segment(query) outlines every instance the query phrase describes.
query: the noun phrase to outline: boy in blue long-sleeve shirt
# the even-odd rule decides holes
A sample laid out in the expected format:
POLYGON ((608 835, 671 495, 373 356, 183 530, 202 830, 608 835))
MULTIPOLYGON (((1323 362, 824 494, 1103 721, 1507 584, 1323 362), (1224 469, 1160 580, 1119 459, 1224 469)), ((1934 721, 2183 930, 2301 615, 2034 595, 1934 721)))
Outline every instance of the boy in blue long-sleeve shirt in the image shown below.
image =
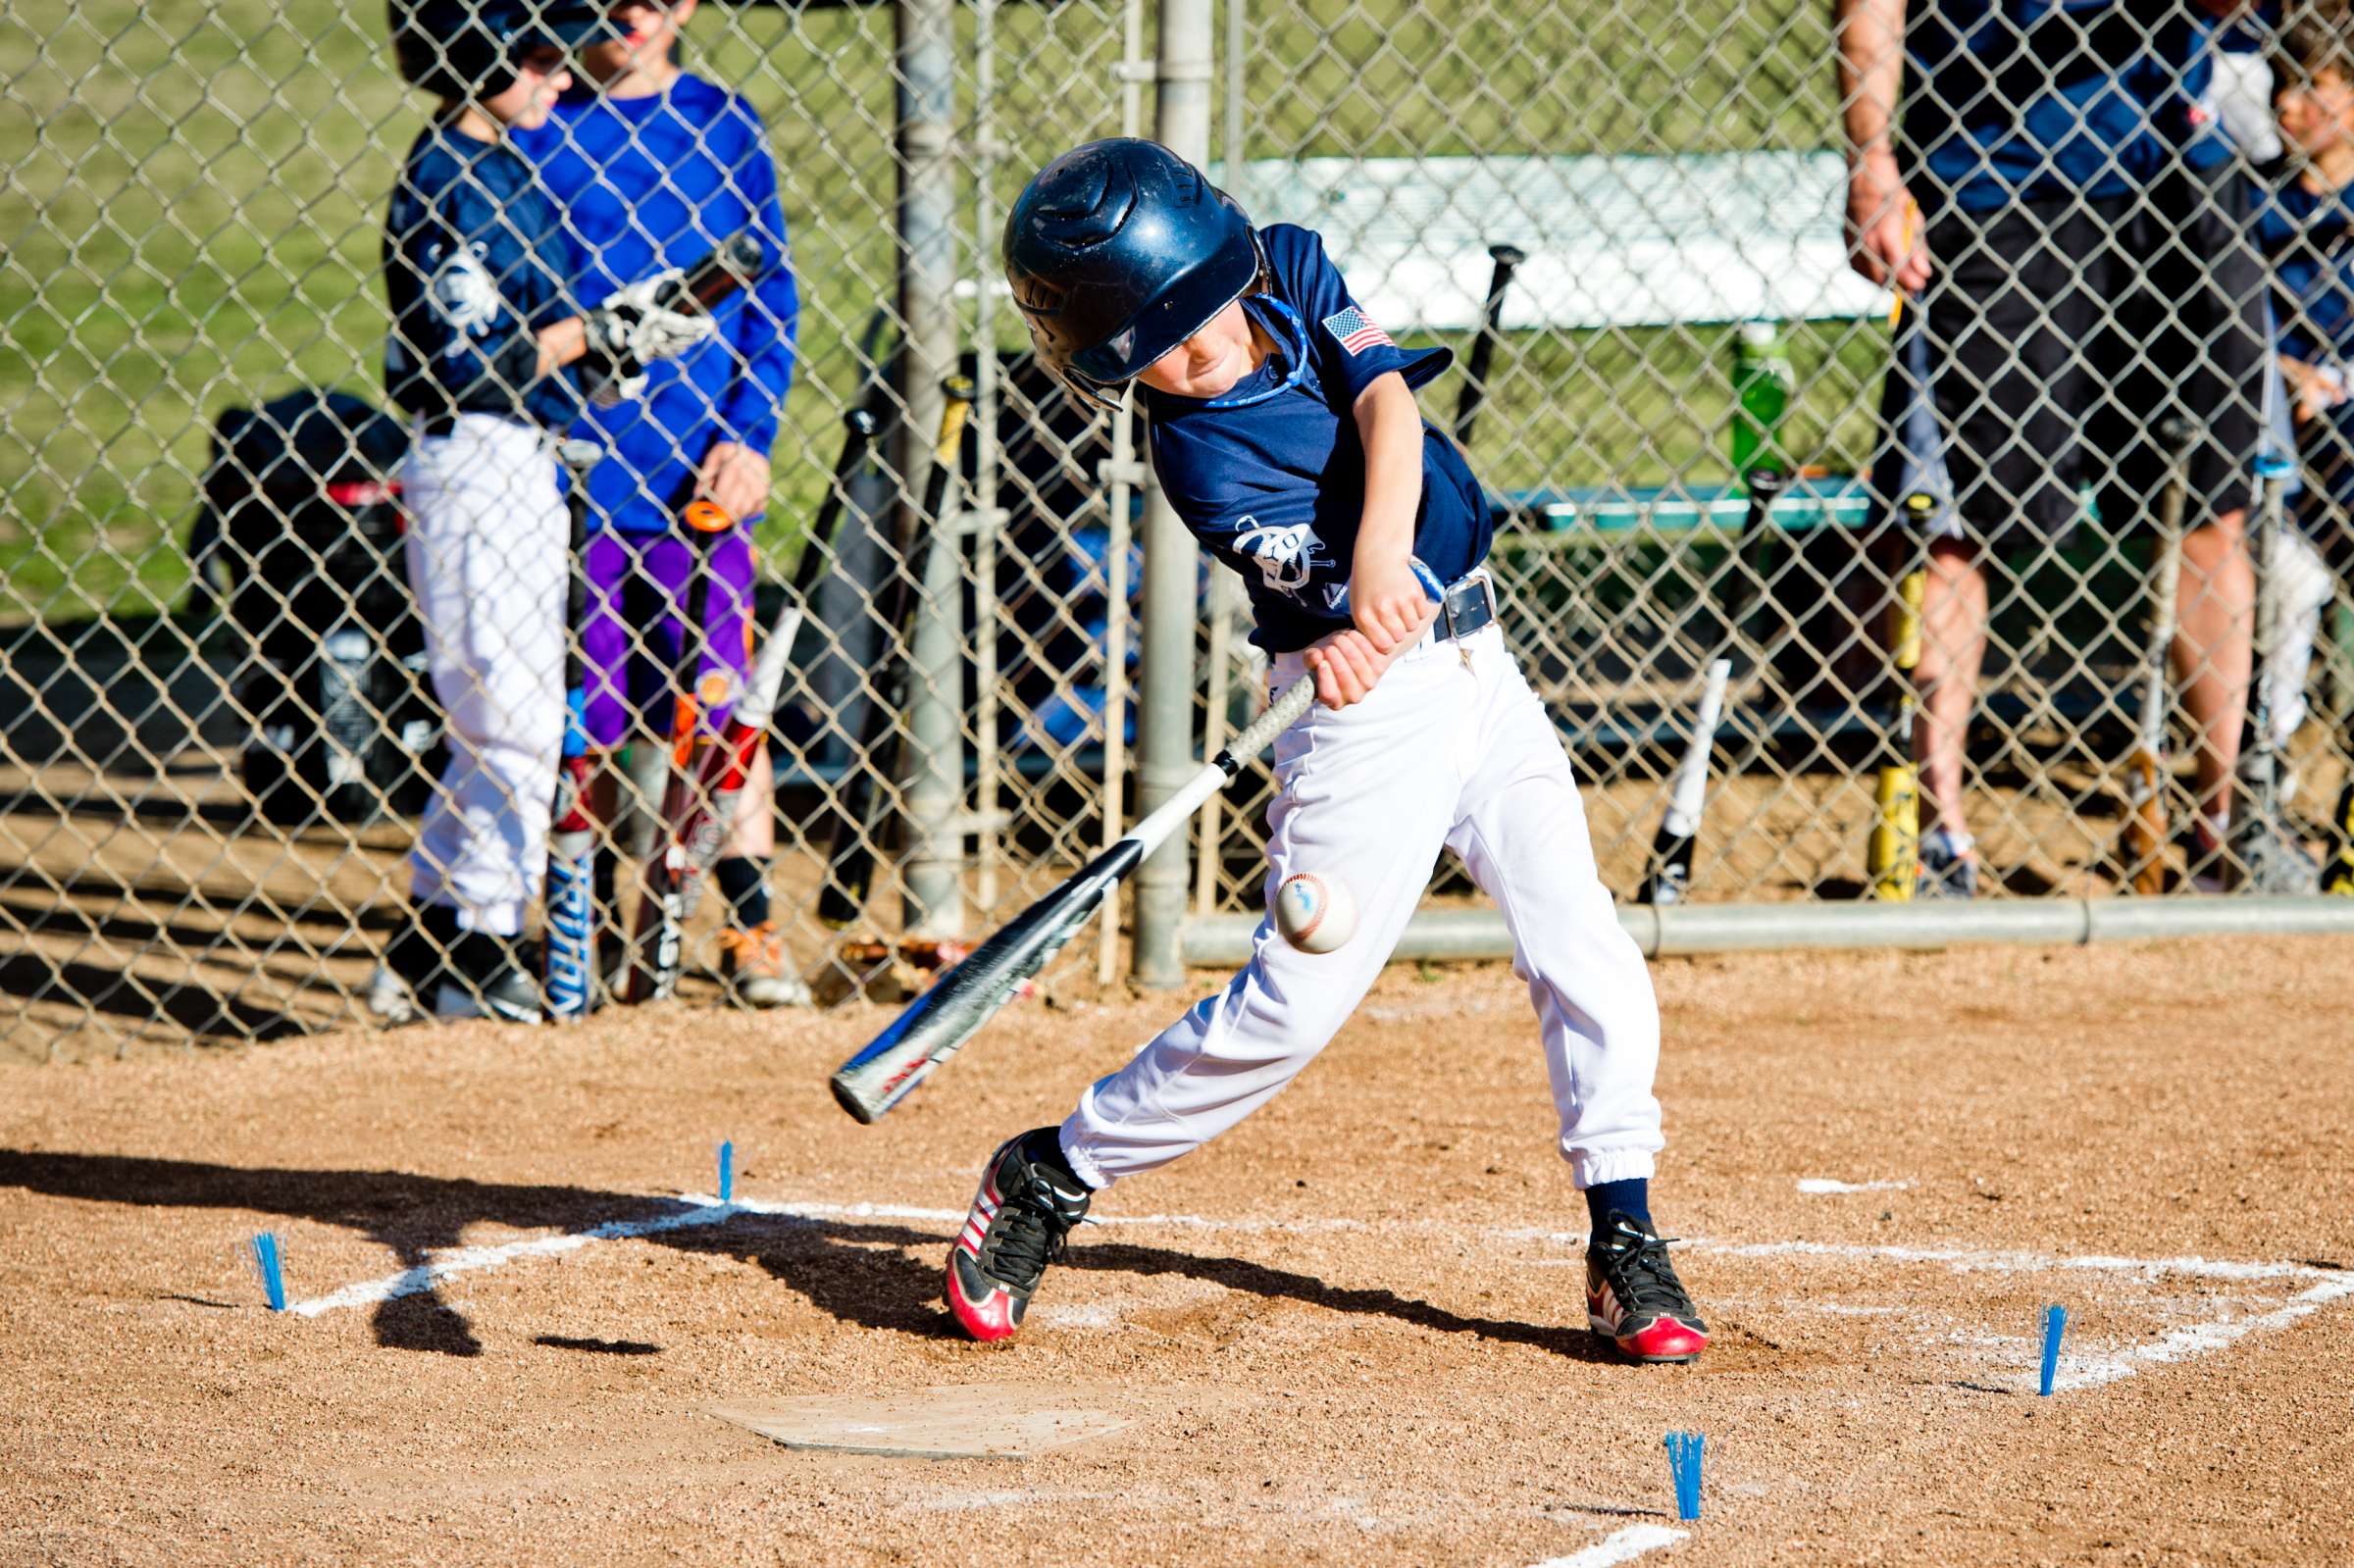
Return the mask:
MULTIPOLYGON (((586 678, 586 743, 602 752, 664 728, 695 552, 679 527, 682 506, 699 495, 746 525, 767 505, 771 453, 792 376, 798 302, 774 165, 760 119, 743 98, 681 70, 674 59, 680 31, 696 7, 685 4, 621 3, 608 11, 613 33, 584 47, 581 65, 592 84, 559 99, 545 125, 513 137, 562 210, 574 251, 570 284, 582 298, 598 298, 671 267, 690 267, 731 234, 751 228, 771 261, 756 286, 715 308, 713 340, 649 373, 643 395, 629 404, 586 409, 578 430, 607 452, 588 482, 594 534, 588 549, 588 611, 581 632, 586 678)), ((767 867, 773 848, 773 790, 763 748, 742 794, 735 842, 713 870, 732 913, 724 956, 736 998, 756 1007, 806 1002, 768 911, 767 867)), ((701 634, 703 671, 742 679, 748 669, 754 570, 748 526, 723 533, 710 550, 711 590, 701 634)), ((724 725, 725 705, 714 705, 701 722, 724 725)))

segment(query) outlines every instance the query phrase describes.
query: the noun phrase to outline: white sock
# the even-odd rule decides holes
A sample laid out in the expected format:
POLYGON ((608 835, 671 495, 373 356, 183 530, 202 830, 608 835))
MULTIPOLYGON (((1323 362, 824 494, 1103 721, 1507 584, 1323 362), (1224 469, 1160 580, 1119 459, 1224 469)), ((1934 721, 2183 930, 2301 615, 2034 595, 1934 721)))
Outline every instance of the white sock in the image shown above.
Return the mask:
POLYGON ((1933 846, 1948 857, 1958 860, 1969 856, 1974 848, 1974 835, 1969 832, 1955 833, 1940 826, 1923 836, 1922 845, 1924 851, 1933 846))

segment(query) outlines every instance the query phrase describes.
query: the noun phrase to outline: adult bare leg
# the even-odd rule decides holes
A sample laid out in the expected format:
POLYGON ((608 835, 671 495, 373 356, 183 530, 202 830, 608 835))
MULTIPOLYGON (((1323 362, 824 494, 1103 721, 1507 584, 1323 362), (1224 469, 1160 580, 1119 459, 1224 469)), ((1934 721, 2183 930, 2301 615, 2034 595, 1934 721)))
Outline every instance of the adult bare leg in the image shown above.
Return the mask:
POLYGON ((2177 631, 2172 653, 2185 708, 2196 731, 2194 758, 2199 808, 2212 822, 2227 814, 2242 737, 2252 667, 2254 578, 2246 542, 2246 511, 2237 509, 2189 531, 2183 538, 2177 631))
POLYGON ((1930 540, 1922 611, 1922 641, 1915 678, 1920 693, 1920 722, 1915 731, 1915 754, 1922 792, 1933 812, 1935 825, 1957 835, 1967 833, 1963 785, 1965 741, 1985 652, 1988 616, 1988 589, 1977 547, 1965 540, 1941 538, 1930 540))

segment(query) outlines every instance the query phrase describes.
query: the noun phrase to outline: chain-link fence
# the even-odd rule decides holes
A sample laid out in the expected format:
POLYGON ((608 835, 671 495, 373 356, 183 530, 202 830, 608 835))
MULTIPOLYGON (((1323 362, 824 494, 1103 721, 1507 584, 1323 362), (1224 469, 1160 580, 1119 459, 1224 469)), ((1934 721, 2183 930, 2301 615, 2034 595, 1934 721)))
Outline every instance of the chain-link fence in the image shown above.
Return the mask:
MULTIPOLYGON (((1424 414, 1458 432, 1500 510, 1494 565, 1512 636, 1583 773, 1602 874, 1625 896, 1641 891, 1714 662, 1727 661, 1723 712, 1687 899, 1710 906, 1888 901, 1926 891, 1991 900, 2203 890, 2311 892, 2339 849, 2354 645, 2335 447, 2336 219, 2322 129, 2260 169, 2279 30, 2269 18, 2236 40, 2199 5, 1913 4, 1910 77, 1883 0, 1821 4, 1227 2, 1216 34, 1209 167, 1254 217, 1319 228, 1369 315, 1402 340, 1449 342, 1472 368, 1423 391, 1424 414), (2020 152, 2019 126, 2129 77, 2147 126, 2020 152), (1928 250, 1905 308, 1849 268, 1849 207, 1893 266, 1928 250), (2255 463, 2303 455, 2272 527, 2255 463), (2179 635, 2152 632, 2153 586, 2170 579, 2179 635), (2181 518, 2163 526, 2178 437, 2181 518), (1755 469, 1790 477, 1765 507, 1755 469)), ((452 736, 451 708, 413 603, 414 447, 449 435, 385 405, 386 210, 432 103, 401 80, 380 10, 236 0, 159 8, 99 1, 0 14, 8 253, 0 272, 0 551, 7 558, 0 899, 12 1044, 42 1049, 79 1029, 163 1038, 263 1037, 358 1017, 381 959, 411 922, 409 854, 452 736)), ((689 926, 686 991, 887 992, 1047 889, 1133 815, 1137 730, 1136 432, 1079 415, 1038 371, 996 279, 997 227, 1030 171, 1079 140, 1152 127, 1154 6, 705 4, 684 20, 680 64, 763 123, 800 312, 759 523, 752 628, 775 626, 805 549, 822 550, 772 729, 774 855, 745 857, 774 920, 759 930, 741 871, 715 879, 689 926), (965 375, 979 403, 945 488, 929 483, 947 377, 965 375), (878 422, 870 457, 834 478, 847 414, 878 422)), ((630 556, 622 736, 601 735, 593 833, 614 865, 606 929, 631 922, 668 747, 678 576, 630 556)), ((1212 747, 1261 694, 1233 578, 1206 568, 1192 627, 1159 626, 1159 652, 1194 644, 1192 745, 1212 747)), ((1188 905, 1204 924, 1258 908, 1264 775, 1247 775, 1195 835, 1188 905)), ((641 130, 613 142, 608 182, 644 185, 626 231, 679 263, 726 237, 641 130)), ((739 340, 678 470, 691 481, 759 380, 739 340)), ((590 482, 598 523, 687 495, 637 476, 590 482)), ((1110 933, 1062 960, 1061 981, 1118 970, 1110 933)), ((560 113, 540 160, 605 156, 560 113)), ((697 374, 657 366, 646 405, 697 374)), ((2310 51, 2287 66, 2291 87, 2329 64, 2310 51)))

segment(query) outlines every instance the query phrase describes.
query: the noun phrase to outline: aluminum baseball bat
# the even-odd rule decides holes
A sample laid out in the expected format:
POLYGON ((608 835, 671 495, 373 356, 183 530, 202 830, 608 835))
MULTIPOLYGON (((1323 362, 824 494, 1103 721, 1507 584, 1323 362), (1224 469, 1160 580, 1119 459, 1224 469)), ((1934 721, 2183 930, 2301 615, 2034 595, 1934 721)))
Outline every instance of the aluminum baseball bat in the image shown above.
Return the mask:
POLYGON ((847 1113, 864 1125, 879 1119, 957 1050, 1077 934, 1135 866, 1189 820, 1201 805, 1305 711, 1315 696, 1313 677, 1302 677, 1185 784, 1113 845, 977 947, 907 1007, 879 1037, 839 1068, 830 1081, 834 1096, 847 1113))

